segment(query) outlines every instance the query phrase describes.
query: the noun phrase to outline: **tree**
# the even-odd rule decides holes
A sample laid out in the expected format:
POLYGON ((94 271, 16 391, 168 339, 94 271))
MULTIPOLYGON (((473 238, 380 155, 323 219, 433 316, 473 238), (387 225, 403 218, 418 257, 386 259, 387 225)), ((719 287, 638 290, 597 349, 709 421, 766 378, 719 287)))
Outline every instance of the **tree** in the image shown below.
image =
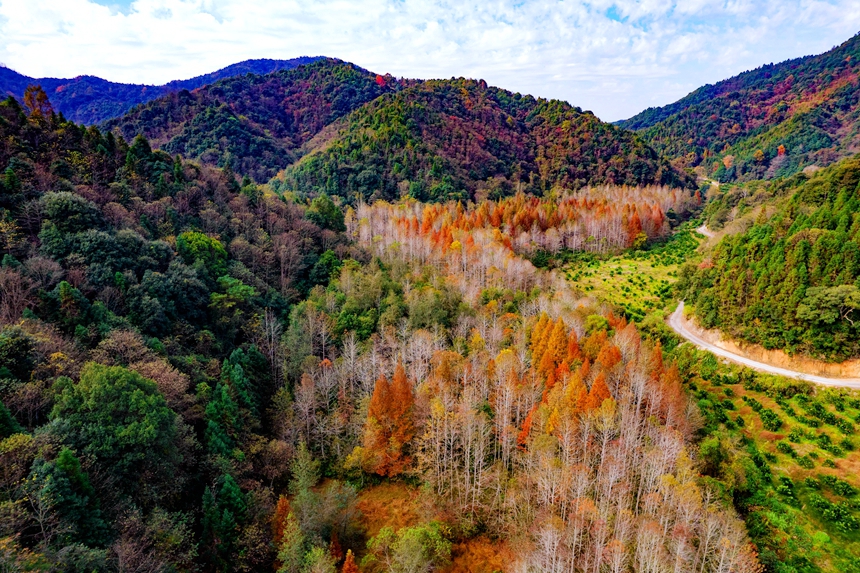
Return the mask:
POLYGON ((406 451, 414 434, 412 412, 414 401, 412 386, 407 378, 403 365, 398 362, 391 384, 383 375, 377 380, 368 410, 368 417, 365 427, 362 455, 365 470, 379 475, 392 477, 400 474, 411 461, 406 451))
POLYGON ((821 323, 829 325, 835 324, 839 320, 846 320, 853 328, 855 321, 852 317, 855 311, 860 310, 860 290, 854 285, 841 285, 832 287, 810 287, 806 292, 806 296, 802 303, 797 307, 797 318, 813 323, 821 323))
POLYGON ((41 86, 33 85, 29 85, 26 89, 23 96, 24 104, 31 110, 31 116, 41 118, 48 118, 54 111, 47 95, 44 91, 41 86))
POLYGON ((333 202, 329 196, 323 193, 312 200, 310 206, 306 212, 306 217, 323 229, 328 229, 337 232, 342 232, 346 230, 344 219, 344 215, 340 208, 333 202))
POLYGON ((82 232, 92 229, 100 229, 103 223, 103 216, 97 205, 81 196, 67 191, 46 193, 41 200, 44 216, 62 233, 75 233, 82 232))
POLYGON ((589 392, 585 407, 586 411, 594 410, 600 407, 604 400, 612 398, 611 393, 606 383, 606 375, 601 371, 595 379, 589 392))
POLYGON ((187 231, 180 234, 176 239, 177 251, 187 265, 192 265, 199 260, 214 280, 226 274, 227 270, 226 262, 228 257, 227 253, 220 241, 197 231, 187 231))
POLYGON ((380 563, 391 573, 425 573, 447 565, 450 560, 452 545, 447 537, 445 529, 441 523, 434 521, 427 524, 401 529, 395 533, 391 527, 387 526, 382 528, 377 536, 368 541, 368 548, 370 552, 370 561, 380 563))
POLYGON ((277 540, 278 548, 278 560, 281 564, 278 573, 296 573, 302 570, 305 542, 305 538, 300 527, 297 518, 290 512, 284 522, 282 528, 283 531, 281 539, 277 540))
POLYGON ((215 487, 206 489, 203 498, 203 539, 208 551, 209 558, 224 567, 232 558, 239 535, 239 527, 245 520, 248 507, 246 497, 232 476, 224 473, 219 479, 215 487))
POLYGON ((358 567, 355 561, 354 554, 350 548, 347 552, 345 560, 342 568, 340 573, 359 573, 358 567))
POLYGON ((82 369, 79 382, 75 383, 68 378, 60 378, 55 385, 56 403, 51 413, 53 429, 62 440, 81 454, 93 457, 101 471, 112 478, 123 493, 147 506, 170 491, 177 491, 181 486, 177 469, 178 462, 176 416, 167 406, 155 383, 123 367, 110 367, 88 362, 82 369))
POLYGON ((28 478, 29 495, 36 495, 43 499, 51 499, 52 510, 56 512, 63 524, 59 529, 62 537, 66 543, 81 542, 91 546, 100 546, 106 541, 107 527, 102 517, 98 499, 86 473, 82 471, 80 462, 70 449, 64 447, 55 459, 50 461, 40 458, 35 461, 28 478), (34 488, 42 490, 36 492, 34 488))

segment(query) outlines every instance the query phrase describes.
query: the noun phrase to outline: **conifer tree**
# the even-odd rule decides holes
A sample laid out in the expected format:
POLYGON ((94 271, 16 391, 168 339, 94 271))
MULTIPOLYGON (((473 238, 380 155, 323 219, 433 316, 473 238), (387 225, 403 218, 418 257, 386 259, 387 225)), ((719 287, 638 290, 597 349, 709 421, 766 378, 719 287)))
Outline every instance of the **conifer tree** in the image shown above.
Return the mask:
POLYGON ((588 399, 586 403, 586 410, 589 411, 599 408, 605 399, 612 398, 612 396, 606 383, 606 378, 604 372, 601 371, 597 376, 594 381, 588 395, 588 399))
POLYGON ((341 573, 359 573, 358 567, 355 561, 354 555, 351 549, 347 551, 345 560, 342 568, 341 573))

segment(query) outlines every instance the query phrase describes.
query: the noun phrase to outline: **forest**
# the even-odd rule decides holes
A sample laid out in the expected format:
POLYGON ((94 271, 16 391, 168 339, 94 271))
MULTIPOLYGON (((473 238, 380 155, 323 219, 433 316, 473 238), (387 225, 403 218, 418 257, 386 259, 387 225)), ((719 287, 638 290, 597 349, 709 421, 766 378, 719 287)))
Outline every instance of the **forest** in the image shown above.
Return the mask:
POLYGON ((810 355, 833 361, 857 357, 860 352, 856 322, 860 308, 860 292, 857 287, 860 264, 860 221, 858 217, 858 185, 860 181, 860 159, 854 157, 808 176, 803 173, 762 186, 752 195, 748 189, 723 191, 707 208, 712 220, 718 224, 724 221, 729 210, 744 210, 759 214, 745 232, 727 235, 702 262, 682 268, 679 291, 695 308, 696 315, 705 327, 718 327, 736 337, 771 348, 810 355), (772 214, 762 210, 750 211, 766 200, 772 214))
POLYGON ((650 108, 618 125, 635 131, 659 153, 667 155, 677 167, 696 168, 699 174, 722 182, 749 181, 791 176, 809 166, 823 167, 854 154, 856 150, 858 63, 860 56, 860 34, 825 53, 763 66, 712 85, 703 86, 675 103, 659 108, 650 108))
POLYGON ((303 145, 329 124, 399 85, 353 65, 335 59, 321 59, 308 64, 263 75, 250 73, 226 78, 192 91, 182 89, 136 107, 126 114, 103 122, 104 131, 116 131, 129 141, 140 134, 165 151, 218 167, 227 166, 257 182, 265 182, 285 166, 295 161, 303 145))
POLYGON ((308 64, 320 58, 300 57, 288 60, 259 59, 240 62, 210 73, 185 80, 175 80, 159 86, 116 83, 92 76, 79 76, 67 79, 53 78, 31 78, 0 64, 0 93, 4 97, 12 96, 21 101, 27 88, 31 85, 40 85, 50 96, 55 110, 73 121, 89 125, 95 125, 126 114, 136 106, 182 90, 192 91, 222 79, 248 74, 267 74, 308 64))
POLYGON ((162 150, 213 166, 230 168, 258 183, 268 183, 275 191, 295 193, 304 198, 324 193, 355 205, 358 201, 394 200, 405 194, 423 202, 501 198, 518 192, 535 193, 604 184, 694 186, 693 178, 664 161, 638 136, 599 120, 596 116, 557 100, 539 99, 488 86, 483 80, 411 80, 376 74, 340 60, 321 59, 305 65, 264 75, 247 74, 225 79, 189 92, 182 90, 140 105, 122 116, 105 121, 101 127, 131 140, 141 134, 162 150))
POLYGON ((496 199, 522 192, 537 194, 600 185, 649 185, 694 186, 688 175, 674 169, 637 136, 600 121, 595 115, 556 100, 538 99, 487 86, 485 81, 460 79, 423 81, 383 96, 353 112, 327 136, 312 142, 307 155, 291 166, 272 183, 274 187, 294 190, 302 193, 340 195, 349 202, 397 199, 404 194, 423 202, 496 199))
POLYGON ((5 571, 392 571, 761 571, 743 520, 717 484, 701 479, 700 413, 685 391, 683 371, 662 351, 662 339, 572 288, 559 270, 533 264, 547 253, 617 253, 665 238, 677 222, 700 208, 701 196, 687 188, 605 185, 561 190, 544 199, 519 191, 478 203, 455 201, 339 204, 323 192, 310 197, 238 177, 231 168, 201 165, 153 148, 143 136, 132 140, 67 121, 53 110, 44 92, 33 87, 22 105, 11 98, 0 104, 2 199, 0 293, 0 561, 5 571), (399 520, 385 508, 400 507, 399 520))

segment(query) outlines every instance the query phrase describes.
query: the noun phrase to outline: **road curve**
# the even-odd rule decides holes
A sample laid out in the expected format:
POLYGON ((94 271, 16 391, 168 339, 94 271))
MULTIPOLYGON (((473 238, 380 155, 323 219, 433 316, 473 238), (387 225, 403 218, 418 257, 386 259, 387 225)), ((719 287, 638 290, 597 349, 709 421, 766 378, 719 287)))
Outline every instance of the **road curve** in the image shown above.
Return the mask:
POLYGON ((707 228, 706 224, 702 224, 701 226, 695 229, 695 231, 703 235, 708 238, 713 238, 715 235, 715 233, 711 231, 707 228))
POLYGON ((860 388, 860 378, 836 378, 810 374, 779 367, 747 358, 716 346, 707 342, 688 329, 682 320, 684 304, 683 300, 669 319, 668 323, 675 332, 699 348, 709 351, 718 356, 759 371, 812 382, 818 384, 829 386, 851 388, 860 388))

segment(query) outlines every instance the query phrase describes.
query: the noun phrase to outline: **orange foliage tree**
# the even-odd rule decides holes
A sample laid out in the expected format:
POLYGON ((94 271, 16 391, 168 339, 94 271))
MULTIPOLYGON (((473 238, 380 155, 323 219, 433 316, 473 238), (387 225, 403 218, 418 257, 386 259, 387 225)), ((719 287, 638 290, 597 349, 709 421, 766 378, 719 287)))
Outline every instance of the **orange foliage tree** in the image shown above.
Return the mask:
POLYGON ((414 435, 413 414, 414 398, 411 383, 408 379, 402 364, 398 362, 391 383, 382 375, 377 381, 370 402, 363 443, 362 464, 366 471, 389 477, 399 475, 411 461, 405 450, 414 435))
POLYGON ((347 551, 345 560, 342 568, 341 573, 358 573, 359 571, 358 567, 355 561, 354 555, 351 549, 347 551))

